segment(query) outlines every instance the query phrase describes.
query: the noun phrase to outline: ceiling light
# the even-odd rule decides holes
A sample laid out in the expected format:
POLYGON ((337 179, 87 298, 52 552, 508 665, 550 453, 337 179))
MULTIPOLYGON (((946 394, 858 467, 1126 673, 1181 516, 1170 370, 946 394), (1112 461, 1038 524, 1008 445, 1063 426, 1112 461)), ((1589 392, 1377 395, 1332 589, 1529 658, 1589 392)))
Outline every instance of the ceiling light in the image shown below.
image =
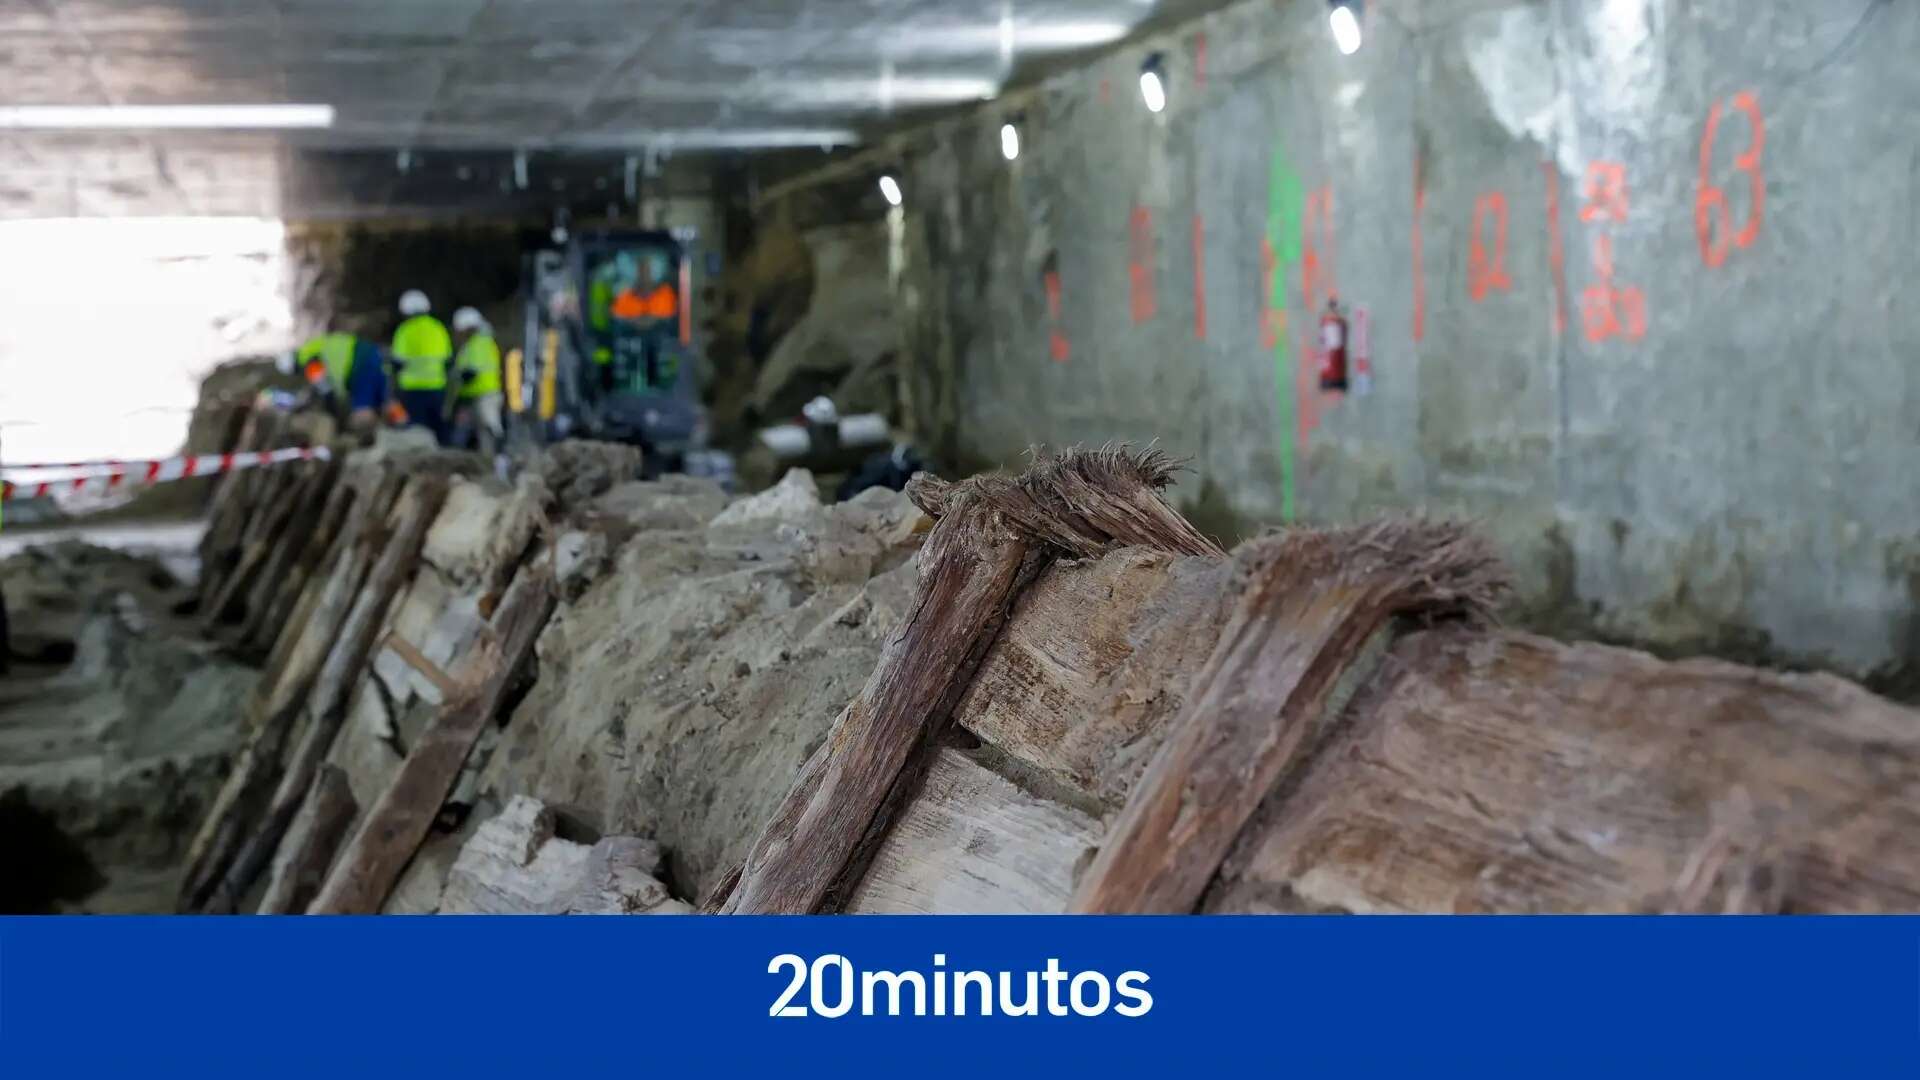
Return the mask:
POLYGON ((275 105, 204 105, 18 106, 0 107, 0 129, 76 130, 233 129, 304 129, 332 127, 336 113, 331 105, 307 104, 283 104, 275 105))
POLYGON ((999 92, 999 80, 990 77, 957 75, 908 75, 885 73, 879 79, 846 79, 791 80, 765 86, 772 100, 809 103, 813 105, 858 105, 870 103, 896 105, 928 105, 991 99, 999 92))
MULTIPOLYGON (((1004 21, 963 26, 942 26, 894 31, 887 35, 888 44, 899 54, 917 56, 958 56, 1006 50, 1008 32, 1004 21)), ((1010 33, 1014 51, 1055 51, 1108 44, 1125 37, 1132 27, 1129 22, 1110 20, 1015 22, 1010 33)))
POLYGON ((903 193, 896 179, 890 175, 882 175, 879 180, 879 186, 883 195, 891 206, 898 207, 902 205, 903 199, 903 193))
POLYGON ((1166 102, 1165 89, 1161 71, 1161 54, 1155 53, 1144 62, 1139 80, 1143 99, 1149 111, 1157 114, 1165 108, 1166 102))
POLYGON ((775 149, 792 148, 825 149, 859 144, 859 134, 851 129, 821 128, 715 128, 609 130, 562 138, 549 145, 554 149, 575 150, 619 150, 641 145, 676 151, 775 149))
POLYGON ((1350 55, 1357 51, 1361 44, 1361 30, 1355 12, 1346 2, 1336 2, 1329 16, 1330 24, 1337 47, 1343 55, 1350 55))
POLYGON ((1004 158, 1009 161, 1013 161, 1018 157, 1020 150, 1020 141, 1018 129, 1012 122, 1004 123, 1000 131, 1000 138, 1001 150, 1004 158))

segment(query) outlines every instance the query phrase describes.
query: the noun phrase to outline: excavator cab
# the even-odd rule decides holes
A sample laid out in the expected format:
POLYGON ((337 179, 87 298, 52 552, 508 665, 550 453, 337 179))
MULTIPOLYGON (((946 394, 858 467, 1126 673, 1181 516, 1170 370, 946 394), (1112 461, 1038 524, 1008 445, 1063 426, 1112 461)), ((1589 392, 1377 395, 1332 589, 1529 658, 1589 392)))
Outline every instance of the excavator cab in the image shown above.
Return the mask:
POLYGON ((525 276, 526 330, 516 412, 535 417, 545 439, 579 436, 641 445, 649 473, 684 469, 689 451, 703 449, 707 430, 698 392, 698 356, 693 346, 689 257, 683 242, 672 233, 655 230, 612 230, 575 234, 564 249, 539 251, 528 259, 525 276))

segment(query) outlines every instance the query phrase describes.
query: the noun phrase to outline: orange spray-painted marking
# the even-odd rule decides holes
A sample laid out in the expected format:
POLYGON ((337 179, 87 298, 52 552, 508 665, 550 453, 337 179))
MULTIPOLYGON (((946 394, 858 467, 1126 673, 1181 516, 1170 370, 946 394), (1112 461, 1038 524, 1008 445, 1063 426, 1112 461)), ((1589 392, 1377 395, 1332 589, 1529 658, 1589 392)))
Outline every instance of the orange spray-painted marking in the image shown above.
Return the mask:
POLYGON ((1580 221, 1590 223, 1604 218, 1614 221, 1625 221, 1628 215, 1628 200, 1624 166, 1616 162, 1594 161, 1589 164, 1586 179, 1586 203, 1579 213, 1580 221))
POLYGON ((1295 369, 1299 410, 1297 417, 1299 446, 1304 454, 1309 434, 1318 426, 1327 394, 1319 387, 1319 372, 1324 362, 1324 349, 1315 330, 1317 314, 1338 291, 1335 269, 1333 227, 1333 193, 1330 186, 1323 185, 1306 196, 1300 223, 1302 288, 1307 316, 1295 325, 1301 344, 1295 369))
POLYGON ((1205 275, 1205 228, 1203 216, 1196 213, 1192 220, 1192 234, 1191 238, 1193 270, 1194 306, 1195 319, 1194 332, 1196 340, 1205 341, 1207 337, 1207 313, 1205 275))
MULTIPOLYGON (((1612 236, 1601 230, 1594 238, 1594 266, 1596 281, 1581 293, 1581 308, 1585 337, 1593 343, 1620 336, 1636 341, 1644 338, 1647 322, 1644 292, 1636 286, 1616 286, 1612 236)), ((1587 202, 1579 214, 1582 222, 1625 221, 1628 214, 1628 193, 1624 166, 1614 162, 1596 161, 1589 164, 1586 188, 1587 202)))
POLYGON ((1070 356, 1070 344, 1062 328, 1062 285, 1058 270, 1048 269, 1043 276, 1043 284, 1046 296, 1050 326, 1049 351, 1051 359, 1057 363, 1066 363, 1070 356))
POLYGON ((1764 120, 1753 94, 1744 90, 1733 96, 1733 107, 1747 116, 1752 131, 1747 149, 1735 158, 1734 169, 1747 175, 1750 193, 1748 219, 1739 232, 1729 237, 1731 214, 1725 192, 1710 182, 1711 157, 1721 116, 1721 102, 1715 101, 1710 109, 1700 147, 1695 206, 1695 223, 1703 263, 1711 269, 1723 265, 1731 248, 1745 249, 1757 239, 1762 225, 1765 197, 1765 184, 1759 167, 1765 143, 1764 120))
POLYGON ((1151 213, 1145 207, 1135 206, 1132 212, 1129 225, 1129 254, 1130 308, 1132 320, 1136 325, 1150 321, 1158 311, 1153 271, 1154 251, 1154 239, 1151 213))
POLYGON ((1645 294, 1637 287, 1617 287, 1613 284, 1614 264, 1611 235, 1601 233, 1595 237, 1594 262, 1597 282, 1583 290, 1581 304, 1585 335, 1590 342, 1599 342, 1622 334, 1635 342, 1643 338, 1646 330, 1645 294))
POLYGON ((1505 266, 1508 228, 1508 207, 1503 191, 1482 193, 1476 200, 1472 222, 1468 280, 1470 298, 1474 303, 1482 302, 1492 290, 1510 291, 1512 283, 1505 266), (1491 256, 1485 248, 1487 217, 1492 218, 1494 244, 1491 256))

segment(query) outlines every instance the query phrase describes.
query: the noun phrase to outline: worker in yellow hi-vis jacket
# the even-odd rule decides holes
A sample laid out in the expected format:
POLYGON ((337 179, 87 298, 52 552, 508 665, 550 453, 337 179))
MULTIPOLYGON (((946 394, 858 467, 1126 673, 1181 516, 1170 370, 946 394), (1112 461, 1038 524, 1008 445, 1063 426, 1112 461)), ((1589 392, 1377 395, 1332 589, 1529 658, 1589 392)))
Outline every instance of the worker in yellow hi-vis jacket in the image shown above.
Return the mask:
POLYGON ((451 338, 445 325, 432 315, 430 299, 419 289, 411 289, 400 297, 399 308, 404 320, 395 332, 390 353, 396 372, 397 395, 406 412, 409 422, 427 427, 442 444, 446 443, 445 413, 448 367, 453 354, 451 338))
POLYGON ((491 455, 500 449, 504 440, 503 413, 502 358, 492 328, 481 314, 473 307, 462 307, 453 315, 453 331, 464 337, 453 365, 459 383, 454 442, 464 445, 470 432, 477 436, 478 450, 491 455))

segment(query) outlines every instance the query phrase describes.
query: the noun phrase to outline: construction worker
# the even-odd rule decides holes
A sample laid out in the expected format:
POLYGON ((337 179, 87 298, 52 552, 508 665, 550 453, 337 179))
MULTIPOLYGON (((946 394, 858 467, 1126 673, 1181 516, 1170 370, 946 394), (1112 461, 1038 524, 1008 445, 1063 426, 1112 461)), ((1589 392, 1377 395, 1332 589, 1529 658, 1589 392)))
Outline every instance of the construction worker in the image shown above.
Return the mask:
POLYGON ((641 265, 644 269, 638 280, 621 291, 612 304, 612 314, 617 318, 636 321, 650 327, 675 319, 679 312, 679 301, 676 289, 669 279, 666 255, 655 252, 649 254, 641 265))
POLYGON ((638 338, 641 377, 648 388, 657 390, 671 387, 676 373, 666 343, 673 336, 680 302, 677 290, 671 282, 667 257, 664 252, 653 251, 636 268, 641 272, 614 299, 610 312, 616 320, 615 338, 628 335, 638 338))
POLYGON ((351 334, 328 333, 314 337, 281 358, 280 369, 283 375, 300 373, 321 396, 331 402, 335 412, 352 428, 363 432, 372 430, 387 393, 385 372, 377 345, 351 334))
POLYGON ((454 364, 459 385, 455 427, 457 444, 465 445, 469 431, 477 435, 478 449, 489 455, 497 453, 503 442, 502 357, 490 325, 474 307, 461 307, 453 315, 453 331, 464 337, 454 364))
POLYGON ((428 428, 441 443, 446 443, 447 367, 453 355, 451 338, 445 325, 431 314, 431 303, 426 294, 418 289, 409 289, 399 299, 399 310, 404 319, 395 332, 390 353, 391 361, 396 369, 395 380, 399 402, 404 407, 409 423, 428 428))

